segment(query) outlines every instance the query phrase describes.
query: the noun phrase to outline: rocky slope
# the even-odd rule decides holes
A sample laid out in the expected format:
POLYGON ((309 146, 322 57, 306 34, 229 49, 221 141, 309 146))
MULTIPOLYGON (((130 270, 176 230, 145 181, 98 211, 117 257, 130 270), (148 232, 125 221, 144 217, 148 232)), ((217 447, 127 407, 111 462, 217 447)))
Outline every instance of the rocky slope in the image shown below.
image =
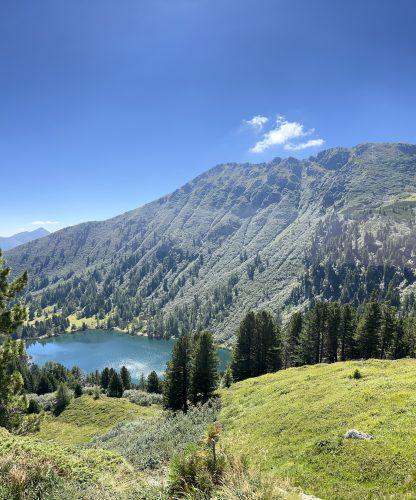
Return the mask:
MULTIPOLYGON (((335 218, 341 222, 341 233, 349 224, 356 224, 357 245, 367 247, 367 260, 383 259, 385 244, 375 235, 370 249, 365 234, 387 223, 388 232, 383 237, 391 239, 392 232, 403 241, 412 237, 416 186, 416 146, 404 144, 365 144, 350 149, 340 148, 330 149, 306 160, 276 158, 266 164, 220 164, 174 192, 142 207, 106 221, 85 223, 59 231, 39 240, 21 246, 6 253, 7 261, 17 273, 28 267, 30 275, 30 290, 27 297, 32 312, 54 306, 57 313, 66 316, 76 313, 79 318, 92 318, 100 324, 138 330, 146 327, 151 334, 169 336, 188 329, 211 328, 221 342, 230 342, 242 314, 250 308, 266 307, 274 311, 290 303, 294 289, 299 289, 315 239, 337 241, 335 218)), ((296 300, 300 304, 304 298, 300 291, 296 300)), ((405 263, 413 268, 413 261, 405 263)))

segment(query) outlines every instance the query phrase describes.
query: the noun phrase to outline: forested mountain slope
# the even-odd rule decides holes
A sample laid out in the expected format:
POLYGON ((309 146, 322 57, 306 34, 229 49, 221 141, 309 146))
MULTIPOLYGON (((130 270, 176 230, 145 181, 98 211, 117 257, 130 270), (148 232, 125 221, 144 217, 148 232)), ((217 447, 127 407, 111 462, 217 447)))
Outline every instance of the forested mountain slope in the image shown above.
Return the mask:
POLYGON ((313 293, 336 298, 347 285, 346 274, 362 292, 351 292, 357 301, 365 298, 374 287, 383 291, 394 277, 395 287, 403 294, 413 282, 416 191, 416 146, 403 144, 365 144, 350 149, 340 148, 330 149, 306 160, 277 158, 264 164, 222 164, 201 175, 174 192, 142 207, 103 222, 90 222, 67 228, 7 252, 7 261, 16 273, 28 268, 30 275, 28 299, 33 317, 36 310, 53 306, 56 313, 66 317, 75 313, 78 318, 92 318, 100 324, 138 330, 144 328, 156 335, 174 335, 185 329, 208 328, 215 332, 217 339, 226 343, 231 340, 235 327, 247 309, 261 307, 276 311, 283 306, 303 304, 313 293), (346 262, 354 270, 349 273, 339 271, 346 262), (388 261, 392 265, 387 276, 383 266, 388 261), (382 266, 374 278, 371 266, 382 266))
POLYGON ((24 231, 13 235, 8 237, 0 237, 0 248, 5 251, 16 247, 23 244, 42 237, 46 236, 51 233, 43 228, 39 228, 32 231, 24 231))

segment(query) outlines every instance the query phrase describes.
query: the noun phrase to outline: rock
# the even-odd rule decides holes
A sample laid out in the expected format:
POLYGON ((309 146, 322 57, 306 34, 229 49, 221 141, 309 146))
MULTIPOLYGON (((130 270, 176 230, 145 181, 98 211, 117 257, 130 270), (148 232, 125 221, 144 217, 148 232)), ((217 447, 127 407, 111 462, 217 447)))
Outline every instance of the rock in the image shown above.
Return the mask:
POLYGON ((344 438, 351 439, 373 439, 373 436, 370 434, 366 433, 353 429, 349 430, 348 430, 344 436, 344 438))

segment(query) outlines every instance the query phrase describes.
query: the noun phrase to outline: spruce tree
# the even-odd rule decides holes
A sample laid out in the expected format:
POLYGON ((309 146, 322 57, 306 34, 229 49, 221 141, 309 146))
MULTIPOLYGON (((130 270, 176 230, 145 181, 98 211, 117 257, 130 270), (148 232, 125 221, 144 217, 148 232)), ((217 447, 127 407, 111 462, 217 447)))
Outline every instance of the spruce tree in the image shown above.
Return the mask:
POLYGON ((354 359, 356 355, 356 344, 354 335, 356 327, 356 314, 354 309, 350 304, 345 304, 341 306, 340 334, 340 352, 341 362, 350 359, 354 359))
POLYGON ((39 380, 37 387, 37 391, 36 391, 38 395, 42 395, 53 392, 54 391, 54 387, 52 382, 51 382, 50 378, 46 373, 42 373, 39 380))
POLYGON ((176 411, 180 410, 187 412, 188 407, 189 389, 189 376, 191 357, 191 343, 188 334, 182 334, 176 342, 173 348, 171 360, 168 362, 166 371, 165 380, 163 387, 163 399, 165 408, 176 411))
POLYGON ((250 377, 252 373, 252 343, 256 325, 256 318, 254 312, 250 310, 241 322, 237 333, 237 337, 232 356, 231 368, 234 381, 239 381, 250 377))
POLYGON ((120 375, 124 391, 125 390, 131 389, 131 376, 129 370, 124 366, 122 366, 120 371, 120 375))
POLYGON ((286 349, 285 358, 285 367, 295 366, 299 365, 301 361, 301 354, 299 349, 302 330, 303 324, 303 316, 301 312, 294 312, 291 317, 287 329, 286 349))
POLYGON ((326 334, 326 344, 327 358, 329 363, 337 362, 338 356, 338 344, 340 324, 341 321, 340 306, 338 302, 333 302, 329 304, 328 311, 328 316, 326 334))
POLYGON ((395 333, 396 329, 396 309, 388 304, 384 303, 381 308, 381 317, 380 340, 380 358, 383 359, 389 355, 394 338, 395 333))
POLYGON ((146 387, 148 392, 151 393, 155 393, 157 394, 161 392, 161 384, 158 376, 156 372, 154 371, 153 371, 149 373, 147 380, 146 387))
POLYGON ((216 351, 212 334, 208 332, 202 332, 196 336, 194 344, 194 350, 192 360, 190 376, 190 391, 193 404, 200 402, 204 403, 210 399, 217 387, 218 379, 218 355, 216 351))
POLYGON ((110 397, 121 398, 123 394, 123 387, 121 378, 119 374, 115 371, 111 374, 111 376, 107 391, 107 395, 110 397))
POLYGON ((255 356, 256 362, 252 364, 257 368, 252 371, 252 376, 259 375, 276 371, 281 368, 281 356, 280 333, 271 314, 264 309, 256 314, 256 319, 255 340, 252 344, 254 351, 258 353, 255 356))
POLYGON ((357 339, 360 355, 364 359, 375 357, 375 358, 379 357, 380 349, 380 338, 381 316, 381 311, 380 304, 373 297, 365 306, 364 311, 359 321, 357 328, 357 339))
POLYGON ((101 375, 100 380, 100 384, 103 389, 107 389, 110 381, 110 372, 108 367, 105 367, 102 372, 101 375))
POLYGON ((139 379, 138 388, 139 390, 146 391, 146 382, 145 377, 143 372, 142 372, 139 379))

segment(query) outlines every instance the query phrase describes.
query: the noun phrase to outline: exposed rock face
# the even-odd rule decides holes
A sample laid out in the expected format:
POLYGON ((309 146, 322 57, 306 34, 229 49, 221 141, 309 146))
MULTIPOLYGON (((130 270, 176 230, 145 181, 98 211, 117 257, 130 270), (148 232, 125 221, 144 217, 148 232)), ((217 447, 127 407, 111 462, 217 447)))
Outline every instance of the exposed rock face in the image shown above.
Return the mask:
POLYGON ((373 436, 370 434, 366 433, 353 429, 349 430, 348 430, 344 436, 344 438, 349 439, 362 439, 366 440, 373 439, 373 436))

